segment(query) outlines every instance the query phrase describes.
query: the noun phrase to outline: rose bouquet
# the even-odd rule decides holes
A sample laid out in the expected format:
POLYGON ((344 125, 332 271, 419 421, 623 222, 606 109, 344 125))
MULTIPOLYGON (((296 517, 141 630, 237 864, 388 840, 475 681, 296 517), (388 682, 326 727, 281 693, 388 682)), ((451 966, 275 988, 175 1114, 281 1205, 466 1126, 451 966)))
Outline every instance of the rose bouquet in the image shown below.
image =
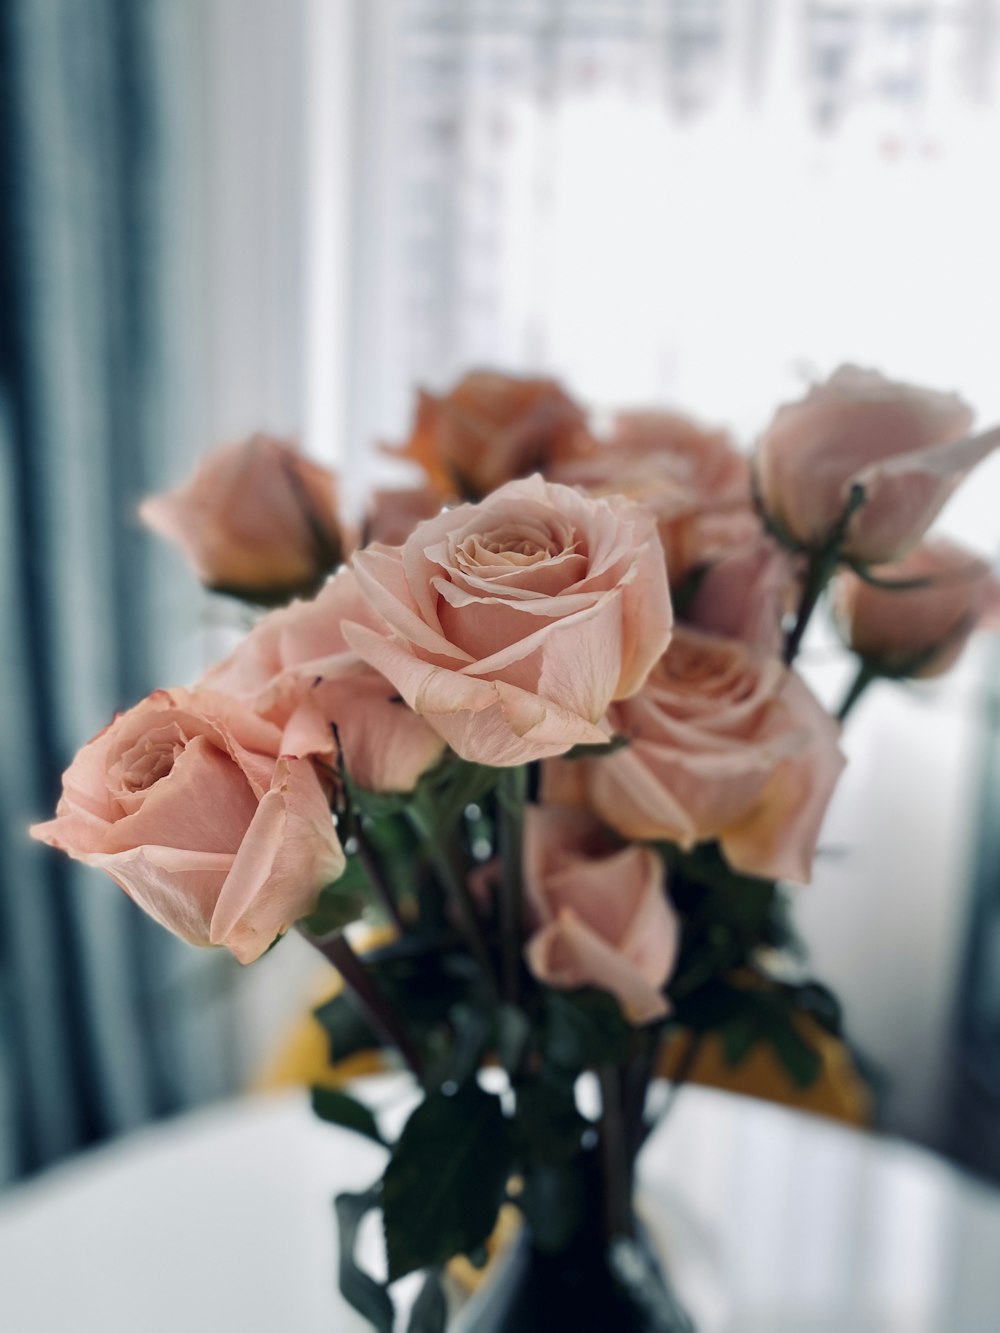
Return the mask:
MULTIPOLYGON (((952 664, 973 627, 997 616, 998 587, 984 562, 924 533, 954 487, 1000 440, 1000 430, 975 437, 963 402, 847 367, 775 416, 748 459, 725 436, 672 413, 625 413, 603 439, 554 382, 471 373, 447 396, 420 395, 414 430, 400 453, 424 470, 421 487, 376 493, 357 533, 339 515, 333 476, 265 436, 211 455, 188 487, 145 503, 147 523, 181 542, 206 585, 274 608, 192 688, 159 691, 118 717, 82 749, 67 772, 57 815, 34 835, 105 871, 145 910, 190 944, 222 946, 251 963, 294 926, 339 969, 345 988, 319 1011, 335 1062, 373 1045, 394 1052, 411 1072, 420 1097, 369 1193, 338 1197, 342 1292, 380 1330, 394 1327, 392 1283, 410 1273, 425 1274, 408 1327, 426 1332, 447 1327, 445 1268, 459 1254, 481 1263, 505 1204, 521 1215, 519 1275, 480 1310, 475 1327, 528 1330, 558 1302, 567 1328, 690 1329, 655 1261, 633 1204, 636 1159, 658 1112, 652 1089, 667 1051, 676 1088, 710 1037, 735 1066, 759 1045, 769 1047, 792 1083, 805 1087, 823 1073, 823 1035, 840 1030, 834 997, 788 963, 794 946, 782 883, 808 883, 826 807, 843 766, 838 737, 843 719, 874 679, 934 676, 952 664), (837 717, 829 715, 794 668, 806 625, 826 591, 858 670, 837 717), (387 1280, 363 1272, 353 1252, 360 1220, 372 1209, 383 1214, 387 1280)), ((383 1142, 374 1113, 342 1087, 314 1091, 321 1116, 383 1142)))

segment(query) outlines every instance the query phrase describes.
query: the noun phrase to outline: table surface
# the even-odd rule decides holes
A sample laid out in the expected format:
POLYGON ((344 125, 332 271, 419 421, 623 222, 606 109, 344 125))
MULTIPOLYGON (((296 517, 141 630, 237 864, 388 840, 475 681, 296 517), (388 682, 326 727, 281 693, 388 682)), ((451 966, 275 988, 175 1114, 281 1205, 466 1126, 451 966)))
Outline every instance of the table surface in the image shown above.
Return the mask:
MULTIPOLYGON (((313 1119, 303 1093, 232 1101, 173 1120, 76 1159, 0 1197, 0 1328, 10 1333, 362 1333, 368 1327, 342 1303, 335 1289, 336 1244, 331 1199, 333 1192, 365 1188, 379 1175, 385 1158, 379 1146, 313 1119)), ((776 1107, 702 1089, 687 1088, 643 1155, 642 1177, 647 1211, 667 1236, 672 1276, 698 1318, 699 1333, 996 1333, 1000 1328, 1000 1196, 920 1150, 776 1107)), ((399 1078, 365 1085, 390 1129, 400 1122, 409 1093, 399 1078)), ((368 1244, 378 1248, 374 1221, 368 1244)))

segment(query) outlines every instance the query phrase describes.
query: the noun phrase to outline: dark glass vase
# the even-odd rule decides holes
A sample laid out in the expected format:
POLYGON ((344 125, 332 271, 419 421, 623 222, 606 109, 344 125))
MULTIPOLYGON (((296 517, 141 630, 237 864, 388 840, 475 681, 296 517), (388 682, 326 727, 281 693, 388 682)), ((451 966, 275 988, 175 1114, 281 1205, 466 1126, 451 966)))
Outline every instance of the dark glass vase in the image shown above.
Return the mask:
POLYGON ((599 1174, 583 1167, 585 1202, 579 1224, 562 1248, 545 1251, 536 1244, 530 1226, 524 1225, 509 1249, 496 1260, 496 1270, 455 1325, 455 1333, 549 1333, 556 1329, 572 1333, 696 1333, 694 1324, 674 1293, 646 1227, 631 1215, 627 1235, 614 1235, 610 1242, 599 1174))
POLYGON ((476 1304, 474 1321, 460 1324, 462 1333, 547 1333, 560 1328, 570 1333, 695 1333, 695 1326, 676 1298, 645 1236, 612 1242, 611 1247, 579 1247, 553 1254, 540 1253, 525 1230, 476 1304))

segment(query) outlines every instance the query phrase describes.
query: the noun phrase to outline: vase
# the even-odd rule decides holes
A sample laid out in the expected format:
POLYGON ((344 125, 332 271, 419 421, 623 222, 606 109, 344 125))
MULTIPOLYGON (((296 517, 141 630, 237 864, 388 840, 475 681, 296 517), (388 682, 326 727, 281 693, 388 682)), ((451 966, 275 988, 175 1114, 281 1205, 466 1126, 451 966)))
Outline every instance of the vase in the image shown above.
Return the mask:
POLYGON ((598 1173, 586 1171, 586 1201, 581 1224, 559 1249, 542 1249, 528 1225, 522 1225, 492 1261, 484 1282, 449 1325, 450 1333, 550 1333, 555 1327, 578 1333, 696 1333, 696 1326, 672 1287, 654 1230, 632 1211, 628 1234, 607 1237, 598 1173))

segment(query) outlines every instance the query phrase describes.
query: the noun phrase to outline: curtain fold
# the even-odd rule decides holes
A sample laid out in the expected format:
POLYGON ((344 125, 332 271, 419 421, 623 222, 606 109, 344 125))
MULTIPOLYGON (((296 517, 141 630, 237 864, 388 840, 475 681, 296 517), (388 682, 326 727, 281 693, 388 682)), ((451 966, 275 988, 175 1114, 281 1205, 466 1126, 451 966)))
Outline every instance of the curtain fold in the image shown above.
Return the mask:
POLYGON ((208 1035, 198 1009, 205 987, 177 984, 178 969, 194 970, 215 990, 230 974, 215 958, 189 962, 180 946, 140 914, 109 880, 27 840, 26 825, 53 810, 61 773, 76 747, 113 715, 162 681, 164 643, 183 627, 170 623, 157 589, 164 579, 161 557, 133 520, 137 499, 175 475, 168 393, 170 318, 163 279, 173 181, 165 141, 170 48, 168 7, 160 0, 12 0, 0 9, 0 283, 0 444, 0 665, 0 839, 0 1106, 0 1172, 29 1172, 64 1154, 233 1084, 224 1017, 208 1035))

